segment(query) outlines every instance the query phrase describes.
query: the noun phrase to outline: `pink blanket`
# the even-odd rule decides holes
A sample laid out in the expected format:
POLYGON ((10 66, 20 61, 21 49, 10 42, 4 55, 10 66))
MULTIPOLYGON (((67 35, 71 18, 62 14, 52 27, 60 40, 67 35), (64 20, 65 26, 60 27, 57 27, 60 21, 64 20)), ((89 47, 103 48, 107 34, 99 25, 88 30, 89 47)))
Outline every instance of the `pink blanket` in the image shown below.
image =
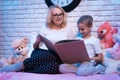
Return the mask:
POLYGON ((6 73, 4 72, 5 73, 0 73, 0 80, 120 80, 120 76, 116 74, 110 74, 100 75, 88 76, 84 77, 86 76, 77 76, 74 74, 53 74, 55 75, 49 74, 39 74, 29 73, 15 72, 6 73))

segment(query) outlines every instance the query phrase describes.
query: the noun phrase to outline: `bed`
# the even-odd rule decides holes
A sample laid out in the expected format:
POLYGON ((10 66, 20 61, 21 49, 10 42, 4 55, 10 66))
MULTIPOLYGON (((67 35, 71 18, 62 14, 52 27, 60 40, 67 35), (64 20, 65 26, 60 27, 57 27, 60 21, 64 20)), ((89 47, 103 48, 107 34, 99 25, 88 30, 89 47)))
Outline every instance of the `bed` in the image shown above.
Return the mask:
POLYGON ((55 75, 49 74, 39 74, 31 73, 17 72, 13 72, 5 73, 6 72, 0 74, 0 80, 120 80, 120 76, 117 74, 108 74, 100 75, 98 74, 99 75, 87 76, 77 76, 74 74, 53 74, 55 75))
MULTIPOLYGON (((120 80, 120 75, 116 74, 117 73, 113 73, 111 72, 116 72, 117 70, 116 68, 117 66, 120 62, 120 61, 117 61, 112 59, 105 56, 106 54, 105 48, 104 50, 103 48, 104 57, 104 61, 103 63, 107 66, 106 70, 106 74, 100 74, 89 76, 76 76, 76 75, 71 73, 63 74, 40 74, 32 73, 18 72, 6 72, 0 73, 0 80, 120 80)), ((32 36, 31 38, 33 39, 32 36)))
MULTIPOLYGON (((120 62, 120 61, 116 61, 109 58, 105 57, 105 53, 104 55, 104 64, 108 66, 107 70, 106 68, 106 73, 108 74, 100 74, 89 76, 76 76, 76 75, 71 73, 63 74, 39 74, 33 73, 19 72, 6 72, 0 73, 0 80, 120 80, 120 75, 113 73, 111 73, 116 71, 117 64, 118 65, 120 62)), ((102 51, 105 52, 105 50, 102 51)))

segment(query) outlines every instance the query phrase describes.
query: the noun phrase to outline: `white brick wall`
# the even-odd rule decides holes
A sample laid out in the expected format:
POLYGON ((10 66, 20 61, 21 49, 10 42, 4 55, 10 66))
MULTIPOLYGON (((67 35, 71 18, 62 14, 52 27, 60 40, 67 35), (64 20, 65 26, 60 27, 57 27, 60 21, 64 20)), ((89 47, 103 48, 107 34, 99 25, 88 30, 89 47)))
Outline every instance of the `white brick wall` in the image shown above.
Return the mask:
MULTIPOLYGON (((47 14, 46 14, 48 9, 47 5, 46 5, 44 0, 0 0, 0 54, 9 54, 10 52, 11 47, 11 43, 14 39, 26 36, 30 35, 29 34, 29 33, 39 31, 41 26, 45 23, 47 14)), ((97 27, 102 23, 105 21, 110 21, 111 25, 114 26, 117 24, 120 24, 120 0, 82 0, 80 4, 72 11, 68 13, 68 24, 71 26, 75 26, 76 28, 76 23, 78 19, 81 15, 87 14, 92 15, 94 19, 94 23, 97 27)))

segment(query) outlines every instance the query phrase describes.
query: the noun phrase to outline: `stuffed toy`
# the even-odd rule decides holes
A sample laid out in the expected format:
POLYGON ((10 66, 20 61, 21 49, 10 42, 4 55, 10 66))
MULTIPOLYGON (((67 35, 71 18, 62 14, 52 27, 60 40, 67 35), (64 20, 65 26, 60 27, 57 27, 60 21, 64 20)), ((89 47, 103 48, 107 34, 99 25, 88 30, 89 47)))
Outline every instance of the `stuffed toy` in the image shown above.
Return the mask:
POLYGON ((0 57, 0 67, 6 66, 12 64, 16 63, 17 62, 24 61, 28 56, 27 57, 28 49, 28 45, 29 41, 28 38, 24 37, 26 38, 18 39, 14 40, 12 44, 13 52, 12 50, 12 55, 9 55, 9 57, 5 57, 5 56, 0 57))
POLYGON ((116 28, 114 28, 107 22, 104 23, 100 26, 99 26, 97 31, 98 35, 99 39, 100 37, 101 47, 104 48, 108 48, 112 47, 115 43, 113 40, 113 39, 112 35, 116 33, 117 32, 116 28))
POLYGON ((116 60, 120 60, 120 28, 119 26, 117 34, 114 34, 113 36, 115 43, 115 45, 113 47, 106 49, 107 55, 109 57, 116 60))
POLYGON ((14 58, 13 63, 15 63, 21 61, 22 61, 27 58, 28 49, 28 45, 29 41, 28 38, 24 37, 26 38, 19 39, 15 39, 17 40, 13 41, 12 45, 14 58))

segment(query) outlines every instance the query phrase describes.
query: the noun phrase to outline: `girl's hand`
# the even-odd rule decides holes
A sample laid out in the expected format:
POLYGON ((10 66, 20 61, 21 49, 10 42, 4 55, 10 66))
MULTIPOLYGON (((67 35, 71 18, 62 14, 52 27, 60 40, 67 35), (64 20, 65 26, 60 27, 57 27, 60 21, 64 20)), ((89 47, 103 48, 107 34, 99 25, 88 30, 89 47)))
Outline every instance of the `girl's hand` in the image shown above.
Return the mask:
POLYGON ((101 62, 102 64, 103 60, 103 55, 104 54, 100 53, 98 55, 90 58, 90 60, 95 60, 97 62, 101 62))
POLYGON ((90 60, 95 60, 95 57, 91 57, 90 60))

